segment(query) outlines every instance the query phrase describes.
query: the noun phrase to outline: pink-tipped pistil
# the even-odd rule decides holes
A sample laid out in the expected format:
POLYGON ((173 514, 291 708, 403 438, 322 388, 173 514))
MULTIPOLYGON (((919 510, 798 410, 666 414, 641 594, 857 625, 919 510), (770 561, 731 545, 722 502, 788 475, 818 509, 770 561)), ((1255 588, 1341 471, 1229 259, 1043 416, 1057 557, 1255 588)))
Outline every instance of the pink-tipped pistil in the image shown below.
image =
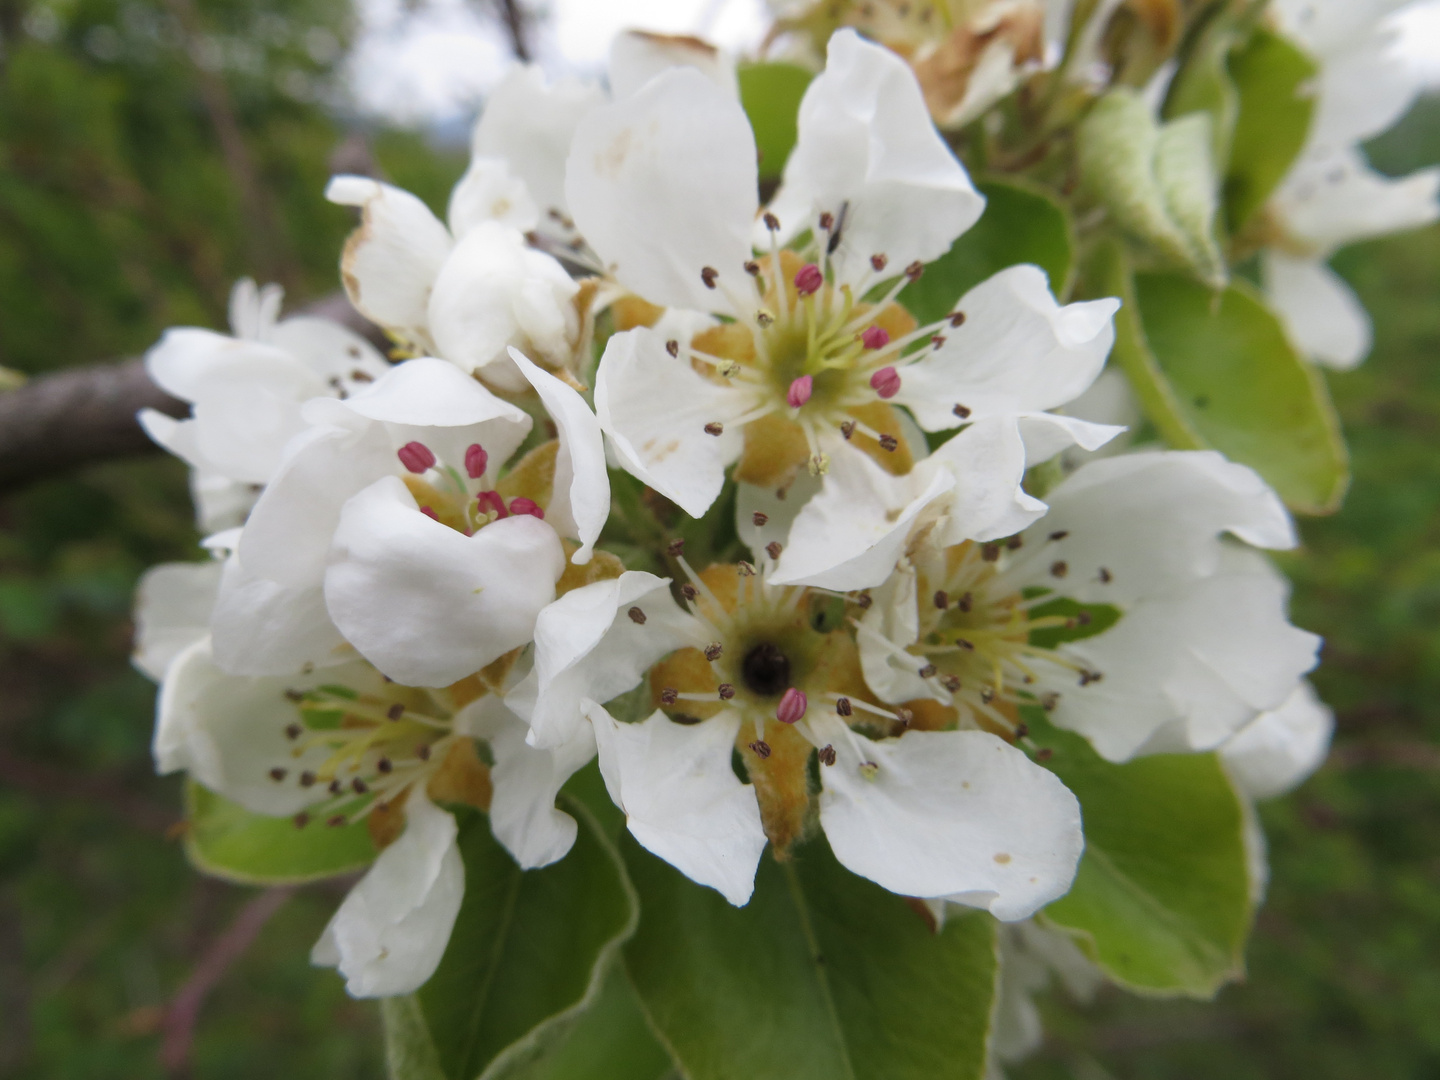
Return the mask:
POLYGON ((813 393, 813 377, 809 375, 802 375, 792 381, 786 396, 787 404, 792 408, 800 408, 807 403, 813 393))
POLYGON ((478 510, 482 513, 495 512, 499 518, 506 518, 509 514, 503 499, 498 492, 491 490, 480 492, 477 498, 478 510))
POLYGON ((809 296, 817 292, 824 283, 824 277, 822 272, 816 264, 810 263, 803 266, 797 271, 794 280, 797 291, 800 296, 809 296))

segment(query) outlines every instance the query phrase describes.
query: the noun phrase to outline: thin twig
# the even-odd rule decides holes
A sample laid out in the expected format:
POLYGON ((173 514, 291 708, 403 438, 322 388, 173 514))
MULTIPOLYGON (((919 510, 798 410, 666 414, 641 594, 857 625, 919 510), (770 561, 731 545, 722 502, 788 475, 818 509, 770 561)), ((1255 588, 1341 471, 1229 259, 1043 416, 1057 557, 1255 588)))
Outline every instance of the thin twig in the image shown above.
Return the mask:
POLYGON ((516 58, 523 62, 528 62, 532 59, 528 41, 528 17, 518 0, 496 0, 500 15, 510 38, 511 47, 516 58))
POLYGON ((167 1008, 161 1025, 164 1036, 160 1054, 161 1065, 173 1078, 188 1075, 196 1022, 201 1008, 210 992, 221 980, 232 963, 244 954, 267 922, 293 895, 294 889, 287 887, 269 889, 254 897, 243 906, 227 928, 213 941, 167 1008))

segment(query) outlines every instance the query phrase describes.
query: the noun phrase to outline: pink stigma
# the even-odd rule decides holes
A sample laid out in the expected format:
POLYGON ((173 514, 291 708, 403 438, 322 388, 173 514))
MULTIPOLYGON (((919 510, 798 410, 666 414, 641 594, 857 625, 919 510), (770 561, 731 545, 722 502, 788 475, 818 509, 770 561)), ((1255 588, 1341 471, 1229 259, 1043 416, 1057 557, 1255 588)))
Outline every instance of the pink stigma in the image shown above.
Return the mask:
POLYGON ((785 691, 777 707, 776 715, 779 720, 788 724, 794 724, 805 716, 808 706, 808 700, 806 694, 802 691, 792 687, 785 691))
POLYGON ((465 452, 465 464, 467 472, 470 478, 477 479, 483 476, 488 466, 488 453, 478 444, 471 444, 465 452))
POLYGON ((509 508, 510 513, 514 515, 530 515, 543 520, 545 511, 534 501, 523 497, 517 497, 511 501, 509 508))
POLYGON ((812 295, 820 289, 824 282, 823 274, 818 266, 812 263, 804 265, 797 271, 794 281, 798 293, 802 296, 812 295))
POLYGON ((899 391, 901 387, 901 378, 894 366, 886 366, 874 372, 870 379, 870 385, 882 399, 888 399, 894 397, 899 391))
POLYGON ((481 491, 477 497, 477 506, 480 513, 495 512, 500 519, 510 516, 502 497, 495 490, 481 491))
POLYGON ((786 397, 787 403, 791 408, 801 408, 810 398, 813 391, 813 377, 809 375, 804 375, 794 379, 788 389, 786 397))
POLYGON ((432 451, 422 443, 417 441, 412 441, 399 448, 397 455, 403 466, 409 471, 416 474, 422 474, 436 464, 436 458, 432 451))
POLYGON ((872 325, 865 330, 861 336, 861 340, 864 347, 869 350, 876 350, 888 345, 891 339, 889 333, 884 328, 877 325, 872 325))

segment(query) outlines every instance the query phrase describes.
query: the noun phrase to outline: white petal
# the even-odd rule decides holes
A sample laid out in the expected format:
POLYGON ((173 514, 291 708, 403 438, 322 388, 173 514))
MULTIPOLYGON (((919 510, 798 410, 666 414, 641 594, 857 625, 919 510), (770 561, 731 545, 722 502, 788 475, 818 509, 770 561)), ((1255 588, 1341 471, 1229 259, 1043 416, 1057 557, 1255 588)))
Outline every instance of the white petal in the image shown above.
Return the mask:
POLYGON ((841 243, 831 259, 840 281, 851 282, 870 276, 869 258, 882 252, 897 271, 916 259, 926 263, 945 253, 956 238, 979 219, 986 201, 975 191, 965 171, 934 128, 914 76, 905 62, 887 48, 866 42, 846 28, 831 37, 826 70, 810 84, 800 106, 797 144, 786 164, 783 187, 771 206, 788 236, 813 226, 820 212, 844 213, 841 243))
POLYGON ((462 238, 440 272, 430 299, 429 314, 431 332, 440 355, 469 373, 499 365, 508 370, 507 347, 516 346, 536 354, 555 366, 570 367, 579 330, 579 316, 573 300, 579 287, 552 256, 528 248, 521 233, 494 221, 477 224, 462 238))
POLYGON ((1399 36, 1392 26, 1369 26, 1338 47, 1326 50, 1317 79, 1316 104, 1308 135, 1309 146, 1335 146, 1363 142, 1385 131, 1402 118, 1426 84, 1426 76, 1421 67, 1405 58, 1396 47, 1399 36))
POLYGON ((570 850, 578 833, 574 818, 555 807, 556 796, 566 781, 596 755, 594 736, 589 724, 579 723, 572 739, 552 749, 538 749, 526 743, 527 725, 497 698, 489 694, 472 704, 456 718, 457 729, 487 739, 494 758, 491 774, 493 792, 488 814, 492 831, 523 869, 534 869, 558 861, 570 850))
POLYGON ((802 509, 822 489, 823 479, 804 470, 798 473, 787 489, 777 489, 741 482, 736 484, 736 525, 739 538, 750 550, 757 563, 766 557, 765 548, 771 542, 787 543, 794 520, 802 509), (764 515, 765 525, 755 525, 756 512, 764 515))
POLYGON ((877 585, 889 575, 904 551, 914 529, 937 516, 948 504, 945 499, 954 489, 954 478, 947 470, 918 467, 904 477, 891 476, 863 452, 844 446, 834 454, 820 493, 810 499, 796 516, 785 547, 770 580, 777 584, 803 583, 842 591, 877 585))
POLYGON ((412 686, 447 686, 530 640, 539 611, 555 597, 555 583, 564 568, 564 552, 553 528, 530 515, 515 515, 488 525, 469 537, 423 514, 400 479, 386 476, 348 501, 341 515, 325 580, 325 599, 332 619, 357 650, 393 680, 412 686))
POLYGON ((689 67, 698 71, 731 97, 738 100, 739 91, 733 58, 714 46, 693 36, 672 36, 636 30, 623 30, 612 41, 609 59, 609 81, 612 93, 616 99, 632 96, 652 78, 673 67, 689 67))
POLYGON ((990 415, 1048 410, 1065 404, 1082 394, 1100 373, 1114 340, 1113 315, 1120 305, 1116 299, 1105 299, 1060 306, 1050 292, 1044 272, 1035 266, 1021 265, 1005 269, 968 291, 954 308, 966 316, 962 326, 944 328, 945 345, 924 359, 901 369, 902 383, 894 402, 907 406, 926 430, 944 430, 956 426, 955 404, 965 405, 975 421, 990 415))
POLYGON ((970 425, 937 449, 927 463, 930 468, 947 470, 956 480, 948 517, 942 526, 939 541, 947 546, 966 539, 989 540, 1018 532, 1045 514, 1046 504, 1026 493, 1021 485, 1028 462, 1026 439, 1016 418, 998 415, 970 425))
POLYGON ((872 604, 862 617, 856 641, 866 685, 884 702, 894 703, 930 698, 950 704, 950 695, 916 673, 927 661, 897 648, 911 645, 917 641, 919 634, 916 573, 911 569, 903 569, 896 572, 872 593, 872 604))
POLYGON ((559 443, 554 476, 552 501, 546 509, 547 519, 556 530, 582 542, 572 560, 578 564, 589 563, 593 553, 593 547, 608 517, 611 503, 610 490, 600 423, 578 392, 539 368, 513 347, 509 357, 540 397, 557 428, 559 443))
POLYGON ((743 906, 751 897, 755 873, 766 842, 754 790, 737 778, 731 766, 731 756, 742 718, 729 710, 696 725, 675 724, 660 710, 641 723, 619 724, 600 706, 588 700, 582 708, 594 727, 601 769, 611 796, 626 814, 629 829, 640 844, 698 883, 717 889, 734 906, 743 906))
POLYGON ((238 338, 260 341, 268 340, 283 303, 284 288, 274 282, 260 289, 253 279, 247 277, 237 280, 231 291, 228 306, 229 322, 233 333, 238 338))
POLYGON ((1024 918, 1069 890, 1083 846, 1079 803, 1054 774, 1032 763, 1023 752, 991 734, 976 731, 910 732, 898 739, 875 742, 849 731, 839 719, 827 716, 815 725, 817 736, 829 740, 837 753, 836 765, 821 768, 820 818, 835 856, 850 870, 904 896, 943 897, 986 909, 1004 922, 1024 918), (866 761, 879 767, 870 780, 860 770, 866 761))
POLYGON ((1339 370, 1350 370, 1366 358, 1372 345, 1372 327, 1368 314, 1351 288, 1321 260, 1298 258, 1273 250, 1262 252, 1261 267, 1266 295, 1294 344, 1311 360, 1339 370))
POLYGON ((168 393, 189 402, 197 401, 208 389, 241 381, 263 382, 292 391, 297 400, 320 391, 321 383, 303 364, 283 349, 262 342, 235 338, 198 328, 180 327, 167 330, 160 340, 145 356, 146 371, 154 382, 168 393))
POLYGON ((540 220, 540 212, 522 178, 513 174, 508 163, 501 157, 475 156, 465 173, 452 191, 447 215, 451 234, 457 241, 461 240, 475 227, 485 222, 494 222, 524 233, 535 229, 540 220))
POLYGON ((566 593, 542 611, 535 625, 534 671, 511 705, 530 722, 533 745, 552 748, 570 742, 584 725, 580 707, 582 699, 607 701, 637 686, 648 669, 667 654, 688 644, 705 644, 693 617, 679 609, 669 592, 669 580, 630 570, 618 578, 590 584, 566 593), (638 606, 645 620, 638 623, 626 613, 638 606))
POLYGON ((548 86, 539 65, 514 66, 490 95, 473 135, 473 155, 503 158, 522 180, 542 213, 554 210, 565 214, 565 164, 576 127, 587 114, 605 100, 599 87, 568 78, 548 86))
POLYGON ((347 393, 352 393, 384 375, 391 366, 378 350, 366 339, 348 328, 328 319, 309 316, 294 316, 279 323, 271 330, 269 341, 301 361, 327 385, 333 387, 331 380, 336 380, 347 393))
POLYGON ((136 667, 156 682, 162 679, 170 662, 178 653, 206 636, 220 582, 222 567, 219 561, 209 560, 204 562, 182 562, 159 564, 146 571, 137 587, 134 616, 134 649, 132 660, 136 667))
POLYGON ((1277 709, 1261 714, 1222 746, 1219 752, 1228 770, 1241 789, 1253 799, 1265 799, 1282 795, 1296 787, 1322 764, 1328 751, 1335 724, 1333 711, 1320 700, 1309 682, 1301 681, 1286 702, 1277 709))
POLYGON ((1320 638, 1289 625, 1285 610, 1289 584, 1258 553, 1230 544, 1216 574, 1166 596, 1149 598, 1128 608, 1115 626, 1096 636, 1062 646, 1059 651, 1104 677, 1085 686, 1066 684, 1051 715, 1056 725, 1085 735, 1106 760, 1123 761, 1141 753, 1204 751, 1218 746, 1261 713, 1279 707, 1288 699, 1300 677, 1314 666, 1320 638))
POLYGON ((1011 586, 1044 585, 1087 603, 1129 604, 1145 596, 1165 593, 1186 582, 1215 572, 1222 554, 1220 535, 1228 532, 1253 545, 1271 548, 1292 548, 1296 541, 1292 522, 1281 501, 1255 472, 1212 451, 1147 451, 1088 462, 1047 495, 1051 510, 1024 538, 1026 556, 1004 572, 1011 586), (1048 568, 1058 560, 1069 567, 1063 583, 1048 574, 1048 568))
POLYGON ((755 140, 740 104, 692 68, 675 68, 653 79, 634 95, 595 111, 577 133, 567 166, 566 193, 578 229, 620 283, 646 299, 663 306, 727 312, 749 297, 754 286, 742 266, 750 256, 749 234, 758 201, 755 140), (700 275, 707 266, 719 273, 719 290, 706 288, 700 275))
POLYGON ((198 782, 255 813, 284 817, 329 797, 324 787, 305 789, 296 781, 302 770, 318 771, 332 751, 321 745, 303 751, 286 737, 285 728, 300 721, 300 713, 285 691, 306 691, 324 683, 339 683, 369 691, 380 689, 379 675, 368 665, 356 664, 306 676, 253 678, 227 674, 214 664, 207 639, 199 640, 177 656, 167 672, 157 704, 157 721, 153 748, 157 770, 163 774, 185 769, 198 782), (287 770, 287 778, 277 783, 269 772, 278 767, 287 770))
MULTIPOLYGON (((493 394, 453 365, 432 357, 421 357, 395 366, 381 379, 344 402, 350 411, 369 419, 413 427, 468 427, 503 419, 518 429, 509 436, 515 442, 503 456, 507 457, 529 431, 531 420, 522 410, 493 394)), ((502 452, 491 450, 492 456, 502 452)))
POLYGON ((354 653, 334 625, 327 610, 319 577, 312 585, 288 586, 245 572, 237 552, 226 561, 211 621, 214 657, 218 666, 231 674, 257 676, 290 676, 315 668, 323 668, 354 659, 354 653))
POLYGON ((423 791, 413 787, 405 803, 406 828, 399 838, 381 853, 365 876, 351 889, 312 952, 312 962, 320 966, 336 966, 347 981, 347 992, 358 998, 393 996, 412 992, 425 983, 439 965, 461 905, 465 883, 464 868, 456 842, 457 828, 451 815, 433 805, 423 791))
POLYGON ((1400 178, 1386 177, 1371 168, 1358 151, 1348 148, 1340 152, 1312 155, 1293 168, 1273 201, 1284 228, 1324 254, 1346 244, 1424 226, 1440 218, 1440 168, 1425 169, 1400 178))
POLYGON ((398 188, 365 177, 337 175, 328 184, 325 195, 330 202, 362 208, 361 226, 348 239, 342 261, 342 277, 351 302, 367 318, 417 341, 427 341, 427 305, 432 284, 450 250, 452 241, 447 229, 418 198, 398 188))
POLYGON ((204 533, 237 527, 245 522, 259 494, 253 485, 240 482, 202 470, 192 469, 189 479, 189 485, 192 502, 195 506, 197 527, 204 533))
POLYGON ((686 361, 668 356, 663 335, 643 327, 611 336, 597 372, 595 393, 596 415, 625 469, 696 517, 702 517, 722 489, 725 468, 739 457, 743 443, 742 429, 732 422, 746 413, 751 400, 744 392, 711 382, 695 372, 686 361), (708 423, 722 423, 723 432, 717 438, 704 430, 708 423))

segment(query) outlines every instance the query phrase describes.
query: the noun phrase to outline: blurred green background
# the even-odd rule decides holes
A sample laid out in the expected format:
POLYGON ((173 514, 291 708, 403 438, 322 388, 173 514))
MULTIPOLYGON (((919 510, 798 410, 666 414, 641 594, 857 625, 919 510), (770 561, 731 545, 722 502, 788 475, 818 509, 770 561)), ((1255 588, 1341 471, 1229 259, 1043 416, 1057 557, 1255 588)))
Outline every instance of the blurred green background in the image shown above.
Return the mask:
MULTIPOLYGON (((286 900, 205 998, 186 1065, 161 1065, 164 1009, 256 893, 206 880, 190 870, 170 828, 179 818, 179 782, 150 775, 153 686, 128 666, 130 591, 148 564, 197 555, 182 466, 158 457, 111 464, 0 496, 0 1076, 8 1078, 363 1078, 383 1075, 374 1006, 349 1001, 334 974, 310 969, 307 952, 341 893, 337 887, 307 889, 286 900)), ((1048 1043, 1015 1078, 1414 1078, 1440 1076, 1440 227, 1344 251, 1336 262, 1376 319, 1376 352, 1360 370, 1330 379, 1350 439, 1356 480, 1341 514, 1302 523, 1305 549, 1283 561, 1296 583, 1294 619, 1328 639, 1317 684, 1340 718, 1331 761, 1294 796, 1262 807, 1274 877, 1250 950, 1249 977, 1210 1004, 1142 1000, 1107 991, 1086 1008, 1047 1001, 1048 1043)), ((141 352, 175 322, 223 327, 229 284, 243 273, 284 282, 297 303, 332 292, 348 215, 320 196, 331 167, 353 168, 369 154, 382 174, 441 208, 464 159, 409 132, 350 129, 326 103, 335 84, 334 61, 352 31, 347 0, 84 0, 44 6, 0 0, 0 365, 30 374, 141 352), (222 149, 231 123, 243 144, 222 149)), ((1440 102, 1430 100, 1371 149, 1377 165, 1396 174, 1440 159, 1440 102)))

